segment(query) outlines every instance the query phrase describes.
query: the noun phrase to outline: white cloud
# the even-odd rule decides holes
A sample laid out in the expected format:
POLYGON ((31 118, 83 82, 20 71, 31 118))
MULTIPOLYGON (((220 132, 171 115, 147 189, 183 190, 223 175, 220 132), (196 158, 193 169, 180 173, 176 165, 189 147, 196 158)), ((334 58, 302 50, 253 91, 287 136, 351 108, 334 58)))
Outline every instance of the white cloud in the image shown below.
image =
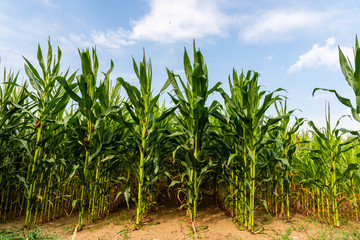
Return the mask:
MULTIPOLYGON (((77 43, 76 44, 76 45, 81 47, 84 48, 90 47, 94 45, 92 41, 84 34, 74 35, 76 34, 70 34, 70 38, 71 42, 77 43)), ((63 38, 62 39, 63 41, 63 38)))
POLYGON ((320 12, 303 10, 281 9, 276 9, 274 10, 270 10, 265 12, 259 13, 254 17, 253 16, 249 17, 250 24, 245 29, 242 33, 242 37, 245 41, 250 42, 263 42, 275 40, 280 40, 285 39, 290 37, 289 33, 299 30, 313 29, 322 25, 332 16, 332 12, 320 12))
POLYGON ((150 8, 150 12, 139 20, 135 20, 131 22, 132 26, 131 30, 127 31, 120 27, 118 30, 94 31, 91 35, 92 41, 99 45, 111 48, 119 48, 120 46, 132 44, 136 41, 140 40, 162 42, 172 42, 178 40, 197 38, 202 38, 206 36, 222 36, 226 34, 225 29, 229 23, 229 17, 220 11, 219 3, 214 0, 185 0, 181 1, 175 0, 149 0, 150 8))
POLYGON ((105 33, 100 31, 101 32, 94 31, 91 35, 92 39, 96 45, 101 45, 110 48, 118 48, 123 45, 129 45, 133 44, 133 40, 128 40, 128 33, 120 27, 117 31, 113 31, 109 30, 105 33))
MULTIPOLYGON (((327 39, 325 46, 320 46, 317 44, 313 45, 311 50, 299 56, 299 60, 288 68, 287 72, 290 73, 298 72, 304 68, 316 68, 322 66, 330 68, 339 68, 338 59, 338 49, 335 43, 335 37, 331 37, 327 39)), ((352 53, 352 48, 346 47, 341 47, 344 54, 350 57, 352 53)))
POLYGON ((133 22, 134 27, 130 38, 137 39, 150 40, 164 42, 170 42, 175 40, 179 40, 193 38, 200 38, 209 35, 214 35, 221 36, 224 32, 224 28, 228 22, 228 17, 219 11, 219 6, 212 0, 203 1, 199 0, 185 0, 181 1, 175 0, 153 0, 151 3, 151 12, 140 20, 133 22))

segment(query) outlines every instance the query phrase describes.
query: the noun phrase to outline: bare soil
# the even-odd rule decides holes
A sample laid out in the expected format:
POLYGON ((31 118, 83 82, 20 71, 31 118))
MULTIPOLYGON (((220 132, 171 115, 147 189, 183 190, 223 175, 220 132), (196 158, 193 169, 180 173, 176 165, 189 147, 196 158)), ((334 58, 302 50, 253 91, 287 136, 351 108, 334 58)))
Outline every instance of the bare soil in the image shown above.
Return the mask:
MULTIPOLYGON (((155 211, 148 213, 145 219, 145 223, 141 229, 135 229, 134 222, 134 217, 135 213, 134 209, 122 209, 95 223, 86 225, 84 230, 77 232, 74 239, 74 231, 77 221, 77 214, 70 217, 57 219, 53 221, 39 225, 44 233, 58 236, 58 239, 71 240, 69 239, 100 240, 131 239, 142 240, 163 240, 192 239, 196 237, 199 239, 223 240, 228 239, 300 239, 358 239, 354 234, 359 234, 360 224, 351 222, 344 222, 344 226, 339 229, 335 229, 328 225, 319 223, 317 221, 299 214, 293 214, 291 222, 286 222, 276 217, 271 216, 266 213, 260 213, 256 215, 256 223, 258 229, 256 234, 252 234, 248 231, 240 228, 233 222, 232 218, 215 204, 208 204, 200 207, 197 223, 198 232, 197 237, 192 232, 192 228, 188 217, 186 217, 186 212, 173 205, 167 206, 161 206, 155 211)), ((0 229, 4 229, 19 226, 24 222, 22 218, 4 224, 0 224, 0 229)))

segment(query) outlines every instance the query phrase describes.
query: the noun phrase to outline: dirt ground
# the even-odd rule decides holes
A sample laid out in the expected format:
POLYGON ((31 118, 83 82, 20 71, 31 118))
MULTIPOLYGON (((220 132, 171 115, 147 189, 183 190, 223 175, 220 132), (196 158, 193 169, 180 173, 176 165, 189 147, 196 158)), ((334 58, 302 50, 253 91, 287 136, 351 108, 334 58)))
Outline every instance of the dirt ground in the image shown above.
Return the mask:
MULTIPOLYGON (((223 240, 228 239, 236 240, 243 239, 341 239, 358 239, 359 235, 353 236, 358 233, 360 225, 357 223, 346 222, 344 226, 339 229, 334 229, 330 226, 325 224, 321 224, 311 218, 296 214, 293 215, 291 222, 287 223, 280 219, 266 214, 257 214, 256 219, 256 224, 258 228, 257 234, 252 234, 248 231, 239 229, 230 216, 217 206, 215 204, 200 207, 197 223, 199 239, 223 240)), ((134 230, 134 210, 122 209, 109 215, 106 219, 101 220, 94 224, 90 224, 86 225, 84 230, 76 233, 75 239, 94 240, 136 239, 137 240, 162 240, 193 239, 194 236, 191 230, 191 225, 184 210, 179 210, 177 206, 160 206, 158 210, 150 213, 146 217, 146 224, 140 229, 134 230)), ((68 240, 73 239, 75 226, 77 222, 77 214, 70 217, 57 219, 53 221, 39 225, 44 233, 55 235, 60 239, 68 240)), ((16 226, 21 226, 22 219, 18 219, 5 224, 0 224, 0 229, 10 228, 16 226)))

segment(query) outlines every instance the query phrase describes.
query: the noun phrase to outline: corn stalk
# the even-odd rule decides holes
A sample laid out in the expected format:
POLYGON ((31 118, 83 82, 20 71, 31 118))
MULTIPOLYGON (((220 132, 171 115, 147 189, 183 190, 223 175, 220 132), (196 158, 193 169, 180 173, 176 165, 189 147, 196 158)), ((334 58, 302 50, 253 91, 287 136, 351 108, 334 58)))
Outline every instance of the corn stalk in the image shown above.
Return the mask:
MULTIPOLYGON (((208 159, 203 159, 203 136, 208 123, 208 117, 217 109, 218 103, 214 102, 207 108, 206 101, 209 95, 215 91, 220 84, 219 82, 212 88, 208 90, 208 73, 207 68, 200 50, 196 50, 194 41, 193 50, 194 48, 194 62, 192 66, 186 49, 184 53, 184 68, 187 82, 184 82, 181 77, 168 70, 167 71, 169 77, 168 81, 172 86, 176 96, 170 95, 173 102, 178 105, 179 115, 174 114, 173 117, 179 128, 179 132, 173 134, 179 139, 179 145, 174 152, 174 159, 178 150, 184 152, 184 159, 180 160, 184 170, 182 175, 182 179, 186 179, 185 186, 185 190, 187 197, 187 203, 185 204, 188 208, 190 218, 193 224, 193 230, 196 231, 195 225, 195 221, 197 217, 197 208, 199 197, 199 189, 203 180, 205 175, 212 166, 212 161, 208 159), (176 78, 178 79, 184 92, 181 91, 176 78)), ((174 181, 171 185, 175 184, 174 181)))
POLYGON ((220 88, 219 91, 223 97, 233 123, 238 131, 235 133, 242 138, 243 158, 244 163, 242 164, 246 170, 245 181, 248 181, 249 195, 247 199, 248 207, 248 216, 247 227, 255 234, 255 221, 254 223, 255 207, 256 179, 257 176, 256 170, 258 154, 266 144, 263 140, 267 131, 271 131, 282 118, 283 117, 272 118, 265 120, 265 112, 276 102, 282 98, 273 94, 283 89, 278 89, 270 93, 266 94, 266 91, 260 91, 260 88, 258 84, 258 73, 249 71, 246 76, 242 73, 238 78, 236 74, 233 74, 232 95, 231 97, 220 88))
POLYGON ((140 84, 140 91, 135 87, 131 85, 122 78, 117 79, 126 91, 131 104, 124 102, 126 108, 131 117, 132 122, 126 121, 122 118, 119 119, 132 131, 133 139, 139 151, 139 161, 136 165, 135 171, 138 183, 138 189, 136 205, 136 224, 140 225, 148 204, 147 201, 147 192, 146 192, 148 175, 144 176, 151 162, 150 145, 154 145, 157 143, 149 143, 149 135, 151 134, 154 123, 159 122, 175 111, 176 107, 170 108, 163 112, 158 118, 154 118, 154 109, 157 108, 158 100, 161 92, 162 92, 168 87, 169 83, 165 84, 160 93, 153 97, 151 88, 152 80, 152 70, 151 61, 146 62, 145 53, 144 54, 143 60, 138 67, 134 59, 133 60, 133 67, 140 84))

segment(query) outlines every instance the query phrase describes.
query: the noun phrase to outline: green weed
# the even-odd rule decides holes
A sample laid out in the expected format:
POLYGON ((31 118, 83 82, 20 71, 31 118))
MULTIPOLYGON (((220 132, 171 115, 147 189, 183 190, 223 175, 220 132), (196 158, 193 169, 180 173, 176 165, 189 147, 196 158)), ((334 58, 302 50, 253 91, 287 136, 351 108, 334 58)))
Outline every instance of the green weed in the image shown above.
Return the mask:
POLYGON ((0 240, 49 240, 58 239, 58 237, 54 235, 44 234, 41 229, 38 227, 31 231, 17 228, 13 228, 0 230, 0 240))

